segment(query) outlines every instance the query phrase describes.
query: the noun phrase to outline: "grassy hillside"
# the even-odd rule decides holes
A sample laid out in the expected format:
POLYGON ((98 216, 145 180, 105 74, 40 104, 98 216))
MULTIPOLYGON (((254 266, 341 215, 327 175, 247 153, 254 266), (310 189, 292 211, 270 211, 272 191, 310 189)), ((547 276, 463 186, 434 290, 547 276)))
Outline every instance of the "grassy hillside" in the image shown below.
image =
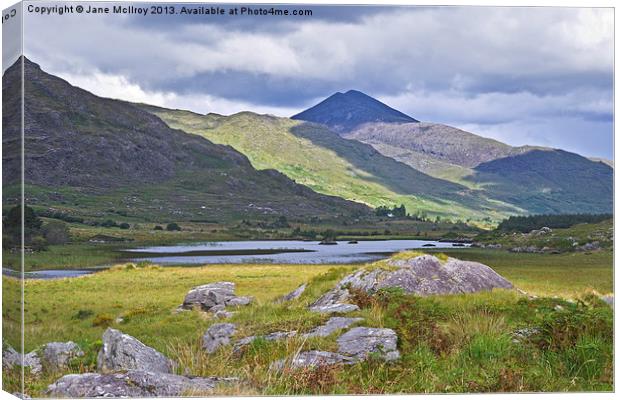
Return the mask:
POLYGON ((288 119, 245 112, 226 117, 213 114, 201 115, 186 111, 166 109, 144 106, 172 127, 203 136, 216 143, 229 145, 247 156, 257 169, 274 168, 297 182, 307 186, 318 192, 337 196, 375 206, 404 204, 410 213, 421 211, 449 217, 481 219, 488 217, 496 219, 516 210, 499 202, 494 203, 471 192, 467 187, 431 177, 381 154, 368 145, 344 139, 321 126, 288 119))
MULTIPOLYGON (((393 328, 398 334, 402 359, 392 364, 371 360, 355 366, 320 369, 308 375, 309 371, 277 373, 268 369, 271 362, 300 350, 315 349, 334 350, 336 334, 326 338, 303 340, 296 338, 279 342, 256 341, 243 355, 234 356, 228 346, 212 356, 200 349, 200 337, 209 326, 220 321, 208 314, 197 311, 174 313, 187 291, 195 285, 224 280, 236 282, 238 294, 255 296, 256 302, 251 306, 239 308, 230 321, 240 326, 236 337, 293 329, 304 332, 326 321, 328 317, 308 312, 305 307, 355 267, 322 265, 217 265, 198 268, 143 266, 138 268, 125 266, 79 278, 48 281, 26 281, 26 351, 48 342, 74 340, 85 350, 86 356, 73 364, 72 372, 93 371, 102 333, 108 324, 129 334, 178 361, 180 371, 199 376, 238 376, 244 381, 241 386, 220 387, 216 393, 222 395, 382 393, 568 391, 612 390, 612 310, 587 293, 593 289, 603 293, 612 290, 612 252, 603 252, 591 257, 581 254, 555 255, 525 255, 479 249, 450 251, 449 255, 485 262, 520 288, 540 297, 533 299, 513 291, 500 290, 487 293, 419 298, 394 294, 360 304, 362 309, 350 315, 365 318, 364 326, 393 328), (311 282, 301 298, 289 304, 275 304, 273 300, 304 282, 311 282), (544 329, 534 340, 517 343, 512 341, 514 330, 536 326, 544 329), (586 301, 582 303, 571 303, 556 295, 586 301)), ((18 320, 9 317, 19 311, 19 285, 15 279, 3 277, 3 291, 4 338, 16 348, 20 337, 18 320)), ((26 379, 26 393, 36 397, 50 383, 66 372, 26 379)), ((11 391, 17 390, 17 375, 4 370, 4 389, 11 391)))

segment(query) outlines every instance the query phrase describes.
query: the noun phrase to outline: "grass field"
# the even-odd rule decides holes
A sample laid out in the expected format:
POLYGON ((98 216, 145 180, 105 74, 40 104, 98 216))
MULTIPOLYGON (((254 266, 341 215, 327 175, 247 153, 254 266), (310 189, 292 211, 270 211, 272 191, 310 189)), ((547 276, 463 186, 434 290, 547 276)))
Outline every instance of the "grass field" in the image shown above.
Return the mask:
MULTIPOLYGON (((230 321, 240 326, 236 337, 293 329, 306 331, 326 320, 326 316, 310 313, 305 306, 331 287, 343 276, 357 267, 337 265, 217 265, 191 268, 144 266, 138 268, 122 266, 81 278, 25 282, 26 352, 48 342, 73 340, 83 347, 87 355, 72 367, 73 372, 93 371, 102 333, 108 325, 134 336, 179 362, 179 370, 202 376, 213 375, 240 376, 244 385, 218 388, 221 395, 245 394, 395 393, 517 391, 612 391, 612 310, 589 294, 593 289, 603 294, 612 291, 612 253, 608 251, 590 254, 528 255, 478 249, 445 252, 451 256, 484 262, 522 289, 540 297, 535 300, 511 291, 422 298, 392 294, 372 301, 350 316, 364 317, 364 326, 393 328, 398 334, 402 359, 393 365, 371 360, 355 366, 327 368, 320 371, 288 372, 278 374, 268 369, 270 363, 300 349, 336 350, 335 336, 304 341, 295 338, 278 343, 256 342, 240 357, 233 356, 229 348, 209 356, 200 349, 200 338, 209 325, 217 322, 211 315, 197 311, 173 313, 190 287, 210 282, 228 280, 237 283, 237 294, 254 296, 256 300, 252 306, 239 308, 230 321), (510 334, 516 329, 533 326, 541 327, 541 336, 528 343, 513 343, 510 334), (301 298, 289 304, 274 304, 274 299, 303 283, 311 283, 301 298), (577 303, 566 302, 566 298, 585 300, 577 303), (555 305, 562 305, 563 311, 555 311, 555 305)), ((19 342, 18 319, 13 318, 19 311, 19 288, 15 279, 3 277, 4 340, 15 347, 19 342)), ((62 373, 27 379, 27 394, 37 395, 62 373)), ((5 390, 17 390, 15 375, 5 374, 5 390)))

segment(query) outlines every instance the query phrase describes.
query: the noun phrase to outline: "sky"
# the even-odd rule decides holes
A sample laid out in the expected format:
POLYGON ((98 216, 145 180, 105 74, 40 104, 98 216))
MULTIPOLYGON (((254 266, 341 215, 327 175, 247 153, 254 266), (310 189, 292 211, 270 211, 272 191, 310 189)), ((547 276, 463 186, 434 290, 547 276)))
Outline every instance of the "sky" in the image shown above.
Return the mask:
MULTIPOLYGON (((514 145, 538 145, 560 148, 586 155, 613 158, 613 9, 581 8, 305 6, 278 6, 282 9, 311 9, 313 16, 306 16, 104 15, 68 14, 60 16, 29 13, 24 4, 25 55, 46 70, 98 95, 205 113, 230 114, 246 110, 290 117, 338 91, 360 90, 419 120, 447 124, 514 145)), ((141 8, 150 3, 135 3, 141 8)), ((12 55, 2 53, 5 60, 12 55)))

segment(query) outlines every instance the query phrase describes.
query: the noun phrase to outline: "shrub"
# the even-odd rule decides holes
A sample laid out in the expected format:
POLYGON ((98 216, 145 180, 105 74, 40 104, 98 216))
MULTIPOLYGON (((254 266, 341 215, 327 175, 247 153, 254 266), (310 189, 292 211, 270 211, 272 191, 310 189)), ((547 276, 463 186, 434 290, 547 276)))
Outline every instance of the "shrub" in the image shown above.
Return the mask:
POLYGON ((121 229, 129 229, 130 227, 130 225, 128 223, 124 222, 119 225, 120 230, 121 229))
POLYGON ((159 225, 156 225, 154 228, 154 230, 158 231, 162 231, 163 229, 163 227, 159 225))
POLYGON ((175 223, 169 223, 168 225, 167 223, 166 230, 169 231, 181 231, 181 227, 177 224, 175 223))
POLYGON ((43 234, 47 242, 51 245, 55 245, 64 244, 69 241, 69 230, 66 224, 62 222, 51 222, 43 226, 43 234))
POLYGON ((73 319, 84 320, 88 318, 94 314, 92 310, 86 309, 88 310, 80 310, 71 318, 73 319))
POLYGON ((105 327, 111 326, 115 318, 111 315, 106 313, 101 313, 103 314, 98 314, 94 319, 92 325, 96 327, 98 326, 105 327))

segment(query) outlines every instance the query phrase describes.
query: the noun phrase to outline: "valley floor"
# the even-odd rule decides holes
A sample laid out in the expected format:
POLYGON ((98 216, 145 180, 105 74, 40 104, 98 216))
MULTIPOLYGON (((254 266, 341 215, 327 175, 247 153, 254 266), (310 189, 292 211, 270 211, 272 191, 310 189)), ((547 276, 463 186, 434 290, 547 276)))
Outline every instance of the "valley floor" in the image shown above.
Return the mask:
MULTIPOLYGON (((229 347, 209 356, 201 349, 200 340, 207 327, 219 321, 209 314, 197 311, 174 313, 189 289, 197 285, 218 281, 235 281, 237 294, 255 296, 255 303, 239 309, 229 321, 238 325, 237 337, 293 330, 304 332, 327 321, 327 316, 309 312, 306 306, 335 285, 338 280, 360 266, 342 265, 218 265, 192 268, 122 265, 109 270, 78 278, 53 280, 30 280, 25 282, 25 351, 30 351, 47 342, 73 340, 81 346, 86 355, 70 367, 76 373, 94 370, 103 332, 108 325, 131 335, 162 352, 179 363, 179 372, 200 376, 239 376, 243 384, 218 387, 217 395, 354 393, 492 392, 505 391, 613 391, 613 355, 612 310, 591 292, 607 293, 613 290, 613 253, 609 251, 553 255, 518 254, 486 249, 446 250, 449 256, 486 263, 530 296, 512 290, 498 290, 488 293, 421 298, 393 293, 376 299, 360 299, 360 310, 347 315, 364 318, 364 326, 393 328, 398 334, 402 359, 390 364, 371 359, 353 366, 321 368, 311 373, 290 372, 278 373, 268 368, 271 363, 301 349, 336 350, 335 334, 325 338, 292 338, 278 342, 255 341, 242 355, 234 355, 229 347), (308 289, 299 299, 283 304, 275 304, 274 299, 294 289, 304 282, 309 282, 308 289), (540 333, 531 340, 514 341, 515 329, 540 328, 540 333)), ((6 343, 19 348, 19 285, 17 280, 3 276, 3 336, 6 343)), ((68 371, 26 378, 26 393, 32 396, 42 396, 46 387, 68 371)), ((4 371, 4 389, 11 392, 19 390, 17 372, 4 371)))

